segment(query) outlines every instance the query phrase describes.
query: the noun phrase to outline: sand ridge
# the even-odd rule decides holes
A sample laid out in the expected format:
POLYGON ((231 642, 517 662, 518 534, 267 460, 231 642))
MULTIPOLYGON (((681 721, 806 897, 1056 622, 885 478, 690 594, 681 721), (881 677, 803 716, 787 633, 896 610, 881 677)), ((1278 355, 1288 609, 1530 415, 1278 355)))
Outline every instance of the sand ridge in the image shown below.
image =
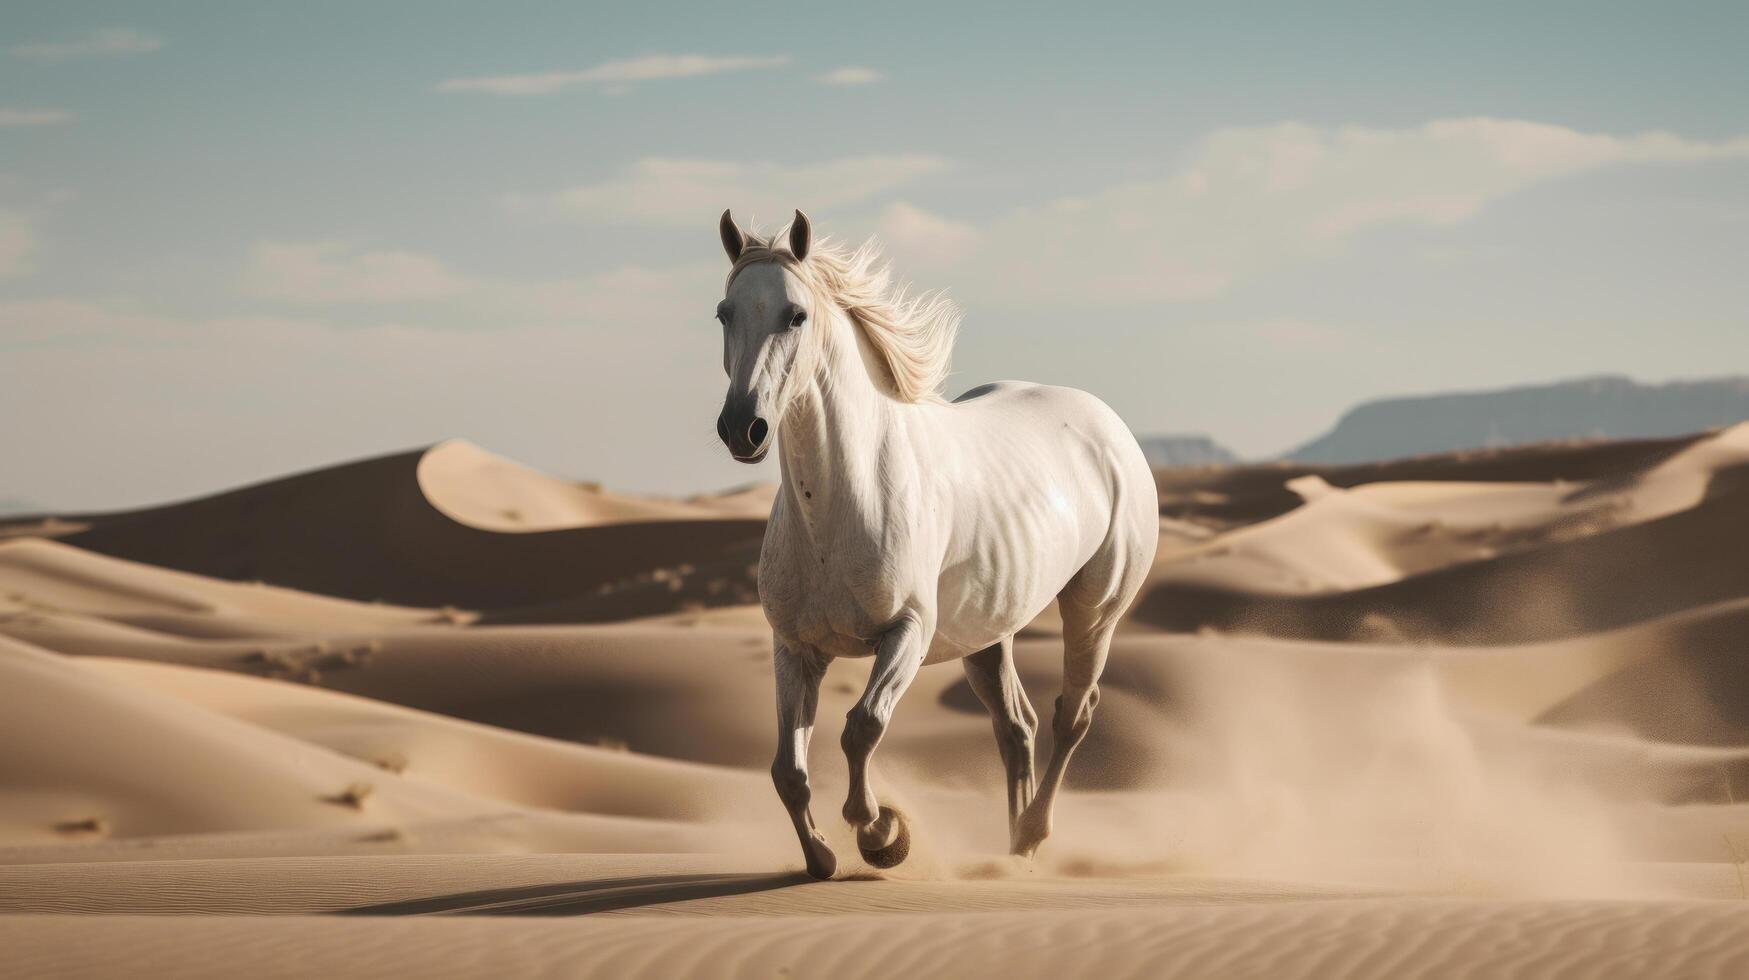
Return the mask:
MULTIPOLYGON (((848 860, 844 882, 808 883, 766 773, 772 737, 769 634, 748 590, 767 487, 681 501, 639 499, 556 480, 457 441, 146 511, 11 524, 0 539, 0 737, 16 749, 0 757, 0 940, 23 975, 103 975, 134 967, 175 975, 585 974, 831 974, 1257 976, 1733 975, 1749 948, 1749 671, 1739 654, 1749 603, 1742 537, 1749 511, 1749 425, 1687 439, 1541 447, 1342 468, 1244 467, 1161 474, 1162 548, 1147 591, 1114 643, 1095 726, 1077 757, 1051 840, 1031 863, 1006 856, 999 765, 983 711, 955 666, 925 669, 903 701, 877 761, 877 789, 915 819, 912 860, 881 875, 848 860)), ((837 663, 823 686, 814 756, 815 812, 842 857, 856 852, 835 812, 846 783, 835 737, 868 667, 837 663)), ((1015 644, 1021 678, 1046 716, 1062 661, 1049 612, 1015 644)))

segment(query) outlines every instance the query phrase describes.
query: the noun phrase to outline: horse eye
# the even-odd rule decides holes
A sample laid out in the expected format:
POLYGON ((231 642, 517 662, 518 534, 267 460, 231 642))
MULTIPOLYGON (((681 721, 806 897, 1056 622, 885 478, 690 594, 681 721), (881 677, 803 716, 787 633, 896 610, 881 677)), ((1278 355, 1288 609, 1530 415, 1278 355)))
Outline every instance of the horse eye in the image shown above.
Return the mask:
POLYGON ((806 312, 798 311, 793 316, 790 325, 793 328, 798 328, 803 325, 807 317, 806 312))

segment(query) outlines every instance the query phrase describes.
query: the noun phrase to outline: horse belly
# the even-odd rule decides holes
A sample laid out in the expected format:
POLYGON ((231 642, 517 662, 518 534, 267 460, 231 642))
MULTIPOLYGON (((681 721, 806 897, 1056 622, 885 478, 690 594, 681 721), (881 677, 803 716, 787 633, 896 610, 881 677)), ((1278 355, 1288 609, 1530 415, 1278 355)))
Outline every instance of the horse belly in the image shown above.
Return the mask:
POLYGON ((1018 505, 1002 516, 998 526, 989 526, 968 555, 945 566, 937 588, 939 610, 935 642, 926 662, 936 662, 974 653, 1011 636, 1044 610, 1085 561, 1087 550, 1077 515, 1054 508, 1018 505))

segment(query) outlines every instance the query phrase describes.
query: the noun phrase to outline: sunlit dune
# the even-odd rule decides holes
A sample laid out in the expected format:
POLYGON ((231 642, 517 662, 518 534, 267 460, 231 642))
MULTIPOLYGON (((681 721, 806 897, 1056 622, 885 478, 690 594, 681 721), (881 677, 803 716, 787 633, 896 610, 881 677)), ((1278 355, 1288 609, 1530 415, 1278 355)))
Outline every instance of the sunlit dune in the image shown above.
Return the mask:
MULTIPOLYGON (((1400 976, 1398 950, 1415 950, 1415 976, 1475 976, 1478 943, 1498 972, 1728 974, 1749 955, 1749 672, 1739 654, 1749 619, 1749 425, 1691 439, 1462 454, 1362 467, 1233 467, 1161 472, 1161 550, 1146 591, 1114 643, 1099 710, 1045 846, 1032 862, 1007 856, 1000 767, 984 711, 956 666, 926 668, 905 697, 881 753, 879 785, 912 819, 912 857, 886 873, 850 863, 835 882, 808 882, 766 771, 772 746, 770 641, 751 580, 767 489, 675 501, 616 495, 532 472, 464 443, 323 470, 147 512, 79 515, 83 530, 0 540, 0 802, 0 938, 18 975, 119 974, 141 961, 166 974, 221 976, 234 952, 295 945, 283 974, 464 976, 481 948, 511 972, 561 971, 586 950, 600 974, 889 975, 909 968, 1038 976, 1149 969, 1155 976, 1400 976)), ((816 810, 841 855, 857 851, 835 812, 846 783, 837 730, 867 675, 862 661, 837 663, 824 684, 814 758, 816 810)), ((1049 610, 1015 644, 1020 675, 1042 709, 1057 685, 1060 625, 1049 610)))

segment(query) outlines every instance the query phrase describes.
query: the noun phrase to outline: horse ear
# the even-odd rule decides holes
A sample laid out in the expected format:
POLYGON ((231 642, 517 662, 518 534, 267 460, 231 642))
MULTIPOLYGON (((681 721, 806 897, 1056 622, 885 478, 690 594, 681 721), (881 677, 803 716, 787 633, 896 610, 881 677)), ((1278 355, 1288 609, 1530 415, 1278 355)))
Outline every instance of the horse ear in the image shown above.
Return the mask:
POLYGON ((789 240, 790 250, 797 262, 805 259, 811 246, 811 222, 807 215, 798 209, 790 227, 789 240))
POLYGON ((721 217, 719 225, 719 231, 722 244, 731 262, 737 261, 744 250, 745 244, 743 235, 733 220, 729 209, 725 209, 721 217))

